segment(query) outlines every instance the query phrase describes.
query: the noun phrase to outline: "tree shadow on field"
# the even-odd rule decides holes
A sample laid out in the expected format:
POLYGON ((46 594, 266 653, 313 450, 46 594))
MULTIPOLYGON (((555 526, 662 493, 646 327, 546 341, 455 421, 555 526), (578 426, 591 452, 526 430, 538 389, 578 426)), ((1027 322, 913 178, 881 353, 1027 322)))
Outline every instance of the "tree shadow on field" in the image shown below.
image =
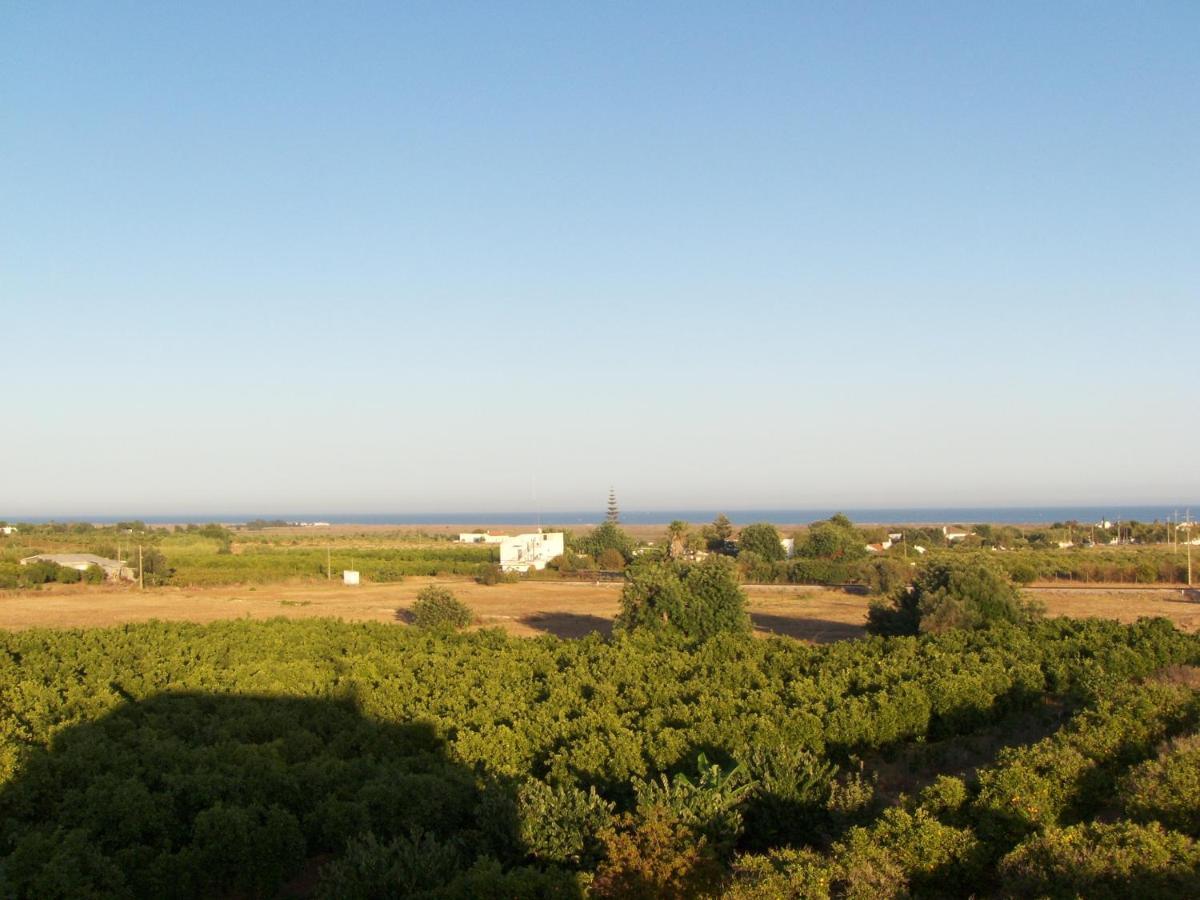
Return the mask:
POLYGON ((563 638, 581 638, 592 633, 599 633, 606 638, 611 636, 613 629, 613 620, 594 615, 563 612, 538 612, 520 618, 521 624, 563 638))
POLYGON ((842 640, 862 638, 866 636, 865 625, 861 625, 803 616, 792 616, 751 612, 750 615, 753 626, 756 631, 802 639, 818 643, 829 643, 842 640))
POLYGON ((395 620, 408 625, 413 625, 415 620, 412 610, 407 608, 399 608, 395 610, 394 616, 395 620))
POLYGON ((533 885, 542 896, 579 896, 571 877, 559 870, 524 868, 512 789, 486 780, 452 759, 430 723, 384 723, 364 717, 353 700, 170 692, 124 703, 99 719, 64 728, 47 745, 26 746, 0 796, 0 897, 300 897, 312 895, 323 878, 322 895, 468 896, 494 889, 504 896, 518 896, 533 885))

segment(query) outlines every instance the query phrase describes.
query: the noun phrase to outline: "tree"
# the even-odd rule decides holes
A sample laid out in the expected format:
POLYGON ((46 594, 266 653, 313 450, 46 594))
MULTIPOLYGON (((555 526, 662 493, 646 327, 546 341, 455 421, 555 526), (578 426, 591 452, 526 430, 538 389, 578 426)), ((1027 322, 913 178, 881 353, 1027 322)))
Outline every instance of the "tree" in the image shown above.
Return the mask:
POLYGON ((723 552, 733 533, 733 526, 729 519, 723 514, 719 514, 710 525, 704 527, 702 533, 706 541, 708 549, 715 552, 723 552))
POLYGON ((686 552, 690 528, 687 522, 680 520, 674 520, 668 525, 667 534, 667 551, 670 558, 675 559, 682 558, 686 552))
POLYGON ((614 626, 619 630, 629 631, 641 628, 654 630, 668 628, 680 618, 685 601, 679 567, 672 563, 655 563, 636 564, 628 570, 620 601, 621 609, 614 626))
POLYGON ((619 550, 613 547, 607 547, 599 555, 597 562, 601 569, 611 571, 624 569, 626 562, 625 558, 619 550))
POLYGON ((746 609, 746 597, 738 582, 736 566, 731 559, 720 556, 712 556, 689 568, 684 579, 685 605, 681 628, 691 638, 703 640, 722 632, 750 633, 750 621, 746 609))
POLYGON ((644 562, 629 568, 621 599, 621 610, 615 626, 624 631, 647 629, 673 633, 695 640, 704 640, 722 632, 748 633, 750 625, 745 608, 745 596, 738 583, 735 564, 722 556, 712 556, 697 564, 685 568, 673 562, 644 562))
POLYGON ((457 630, 470 625, 474 617, 472 610, 464 603, 456 598, 450 590, 437 585, 428 585, 419 592, 412 608, 412 623, 419 627, 434 630, 457 630))
POLYGON ((614 489, 610 487, 607 506, 606 522, 614 525, 619 523, 620 519, 619 509, 615 495, 614 489))
POLYGON ((891 604, 873 604, 868 615, 868 630, 883 634, 913 634, 919 632, 940 632, 955 628, 982 628, 1000 622, 1022 623, 1036 617, 1040 612, 1035 605, 1023 601, 1017 589, 1007 576, 989 565, 977 561, 935 560, 921 567, 913 584, 899 588, 893 594, 891 604))
POLYGON ((813 523, 800 541, 796 552, 798 556, 822 559, 849 559, 860 558, 866 554, 864 539, 847 517, 839 513, 828 520, 813 523))
POLYGON ((739 536, 739 552, 753 552, 767 560, 773 562, 783 560, 786 554, 782 545, 779 530, 771 523, 756 523, 744 527, 739 536))
POLYGON ((616 523, 607 521, 595 528, 592 532, 576 541, 576 549, 595 559, 599 559, 605 550, 612 549, 620 553, 626 562, 632 559, 636 541, 616 523))

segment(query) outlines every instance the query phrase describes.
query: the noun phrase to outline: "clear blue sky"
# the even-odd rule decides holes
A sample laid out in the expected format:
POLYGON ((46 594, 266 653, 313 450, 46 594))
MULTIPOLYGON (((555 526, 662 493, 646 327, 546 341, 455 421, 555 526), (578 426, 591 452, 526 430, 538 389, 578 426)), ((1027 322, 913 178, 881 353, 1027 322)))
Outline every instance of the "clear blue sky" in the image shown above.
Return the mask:
POLYGON ((0 322, 3 332, 0 516, 77 512, 515 510, 537 504, 548 510, 600 506, 611 483, 627 508, 1169 502, 1199 499, 1196 347, 1200 322, 1200 3, 813 4, 593 3, 7 3, 0 7, 0 322))

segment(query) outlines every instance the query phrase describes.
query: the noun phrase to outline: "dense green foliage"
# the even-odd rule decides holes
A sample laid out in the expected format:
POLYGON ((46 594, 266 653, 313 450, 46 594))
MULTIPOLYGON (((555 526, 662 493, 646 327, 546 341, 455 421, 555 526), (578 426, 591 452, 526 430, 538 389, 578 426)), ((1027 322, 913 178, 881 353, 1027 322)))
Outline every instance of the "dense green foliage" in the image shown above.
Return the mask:
POLYGON ((960 560, 937 558, 919 567, 911 585, 902 583, 893 590, 890 603, 873 603, 869 611, 868 629, 881 634, 914 634, 918 632, 940 632, 955 628, 982 628, 1002 622, 1019 623, 1037 616, 1037 608, 1021 598, 1019 592, 1003 572, 981 560, 960 560))
POLYGON ((621 610, 615 622, 617 631, 641 630, 673 635, 694 641, 707 639, 723 633, 746 634, 750 632, 750 621, 745 609, 746 598, 738 583, 735 565, 723 556, 711 556, 698 563, 685 566, 673 561, 647 560, 631 568, 621 596, 621 610))
POLYGON ((607 559, 609 568, 619 567, 633 559, 637 541, 614 521, 605 521, 587 534, 571 541, 569 550, 596 560, 607 559))
POLYGON ((784 549, 781 544, 781 536, 778 530, 772 523, 756 523, 744 527, 739 534, 738 543, 739 553, 752 552, 770 562, 776 562, 784 559, 785 555, 784 549))
POLYGON ((470 625, 474 617, 472 610, 448 589, 438 585, 427 585, 419 591, 411 609, 412 623, 418 627, 436 630, 457 630, 470 625))
POLYGON ((324 897, 469 896, 873 896, 1100 892, 1125 877, 1181 896, 1197 885, 1194 836, 1168 830, 1194 827, 1198 797, 1182 793, 1191 744, 1171 739, 1196 732, 1200 704, 1187 684, 1145 679, 1165 667, 1200 662, 1200 641, 1156 620, 1130 626, 1062 621, 815 646, 722 633, 704 642, 667 641, 636 628, 616 641, 509 638, 492 630, 456 635, 382 625, 309 620, 130 626, 88 631, 34 630, 0 636, 0 896, 270 896, 327 860, 317 890, 324 897), (956 744, 980 730, 1037 712, 1051 701, 1073 717, 1048 737, 997 752, 976 774, 940 778, 907 796, 885 795, 867 763, 916 748, 956 744), (1136 824, 1090 825, 1115 796, 1136 824))

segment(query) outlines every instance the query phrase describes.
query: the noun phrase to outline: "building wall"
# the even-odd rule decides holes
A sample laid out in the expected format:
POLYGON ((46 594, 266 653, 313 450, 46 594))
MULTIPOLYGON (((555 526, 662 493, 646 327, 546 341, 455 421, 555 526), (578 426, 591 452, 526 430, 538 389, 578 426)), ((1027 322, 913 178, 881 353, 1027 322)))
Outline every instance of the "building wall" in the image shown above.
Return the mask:
POLYGON ((538 570, 544 569, 549 561, 563 554, 565 549, 564 534, 560 532, 523 534, 503 539, 500 544, 500 566, 505 571, 527 571, 531 568, 538 570))

